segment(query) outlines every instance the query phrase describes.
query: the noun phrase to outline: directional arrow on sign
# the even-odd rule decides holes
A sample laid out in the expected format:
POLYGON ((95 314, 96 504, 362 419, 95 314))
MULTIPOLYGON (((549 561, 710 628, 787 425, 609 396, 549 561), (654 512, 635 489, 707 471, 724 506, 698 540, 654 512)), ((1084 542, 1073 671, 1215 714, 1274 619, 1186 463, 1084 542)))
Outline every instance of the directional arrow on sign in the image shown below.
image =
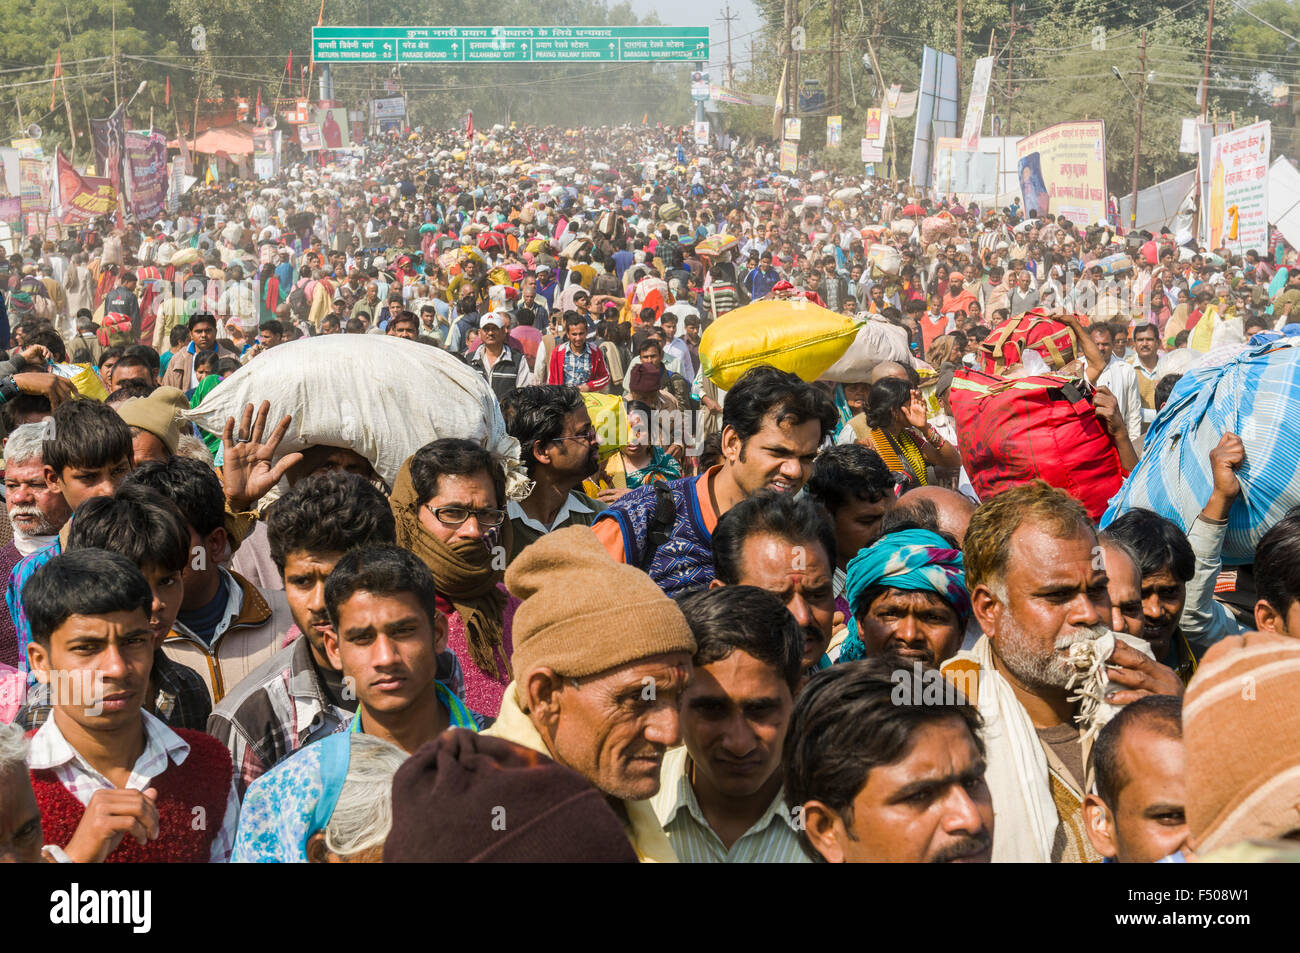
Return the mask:
POLYGON ((383 51, 387 53, 392 51, 392 44, 386 41, 383 45, 383 51))

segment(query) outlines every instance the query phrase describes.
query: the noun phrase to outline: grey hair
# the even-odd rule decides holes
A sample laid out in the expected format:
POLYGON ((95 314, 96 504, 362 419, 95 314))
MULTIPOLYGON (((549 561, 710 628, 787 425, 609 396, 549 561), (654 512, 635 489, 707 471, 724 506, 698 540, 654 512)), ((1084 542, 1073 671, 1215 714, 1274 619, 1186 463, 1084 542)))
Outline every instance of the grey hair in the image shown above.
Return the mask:
POLYGON ((0 775, 17 770, 26 771, 26 760, 28 748, 28 742, 20 725, 0 723, 0 775))
POLYGON ((325 847, 338 856, 349 856, 383 844, 389 833, 392 823, 392 785, 394 774, 407 758, 407 753, 387 742, 369 735, 358 733, 351 735, 349 769, 332 816, 325 830, 325 847))
POLYGON ((179 438, 176 453, 177 457, 189 457, 204 463, 215 470, 213 458, 203 441, 192 434, 182 434, 179 438))
POLYGON ((43 459, 43 449, 46 436, 46 427, 44 422, 24 424, 14 429, 4 444, 4 460, 6 467, 34 459, 43 459))

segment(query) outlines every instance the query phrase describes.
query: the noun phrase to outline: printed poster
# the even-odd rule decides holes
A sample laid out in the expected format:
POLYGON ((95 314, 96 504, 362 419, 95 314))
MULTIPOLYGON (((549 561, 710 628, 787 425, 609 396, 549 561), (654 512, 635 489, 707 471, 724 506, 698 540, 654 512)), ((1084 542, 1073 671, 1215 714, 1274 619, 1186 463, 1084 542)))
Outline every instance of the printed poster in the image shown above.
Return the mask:
POLYGON ((1210 146, 1210 183, 1207 207, 1209 215, 1209 247, 1216 249, 1226 246, 1234 253, 1242 255, 1252 248, 1266 256, 1268 249, 1267 187, 1271 142, 1271 124, 1266 120, 1212 138, 1210 146))
POLYGON ((1025 137, 1017 145, 1017 168, 1025 218, 1047 215, 1062 215, 1079 226, 1107 221, 1106 155, 1104 121, 1060 122, 1025 137))
POLYGON ((780 153, 779 172, 796 172, 798 165, 798 143, 790 140, 783 140, 780 153))

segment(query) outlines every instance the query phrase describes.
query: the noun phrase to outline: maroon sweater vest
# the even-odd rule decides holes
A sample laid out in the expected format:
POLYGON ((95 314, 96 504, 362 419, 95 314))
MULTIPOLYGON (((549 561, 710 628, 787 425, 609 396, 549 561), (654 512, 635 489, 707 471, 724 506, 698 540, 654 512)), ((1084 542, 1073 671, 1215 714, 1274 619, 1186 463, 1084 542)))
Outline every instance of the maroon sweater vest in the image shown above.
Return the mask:
MULTIPOLYGON (((165 771, 150 783, 157 791, 156 803, 159 815, 159 837, 141 846, 129 835, 106 857, 106 862, 129 863, 207 863, 210 857, 211 845, 222 825, 232 782, 233 768, 228 748, 208 735, 185 729, 172 729, 190 745, 190 751, 182 765, 170 763, 165 771)), ((85 806, 59 782, 53 770, 30 771, 34 791, 40 811, 45 843, 65 847, 70 841, 85 812, 85 806)))

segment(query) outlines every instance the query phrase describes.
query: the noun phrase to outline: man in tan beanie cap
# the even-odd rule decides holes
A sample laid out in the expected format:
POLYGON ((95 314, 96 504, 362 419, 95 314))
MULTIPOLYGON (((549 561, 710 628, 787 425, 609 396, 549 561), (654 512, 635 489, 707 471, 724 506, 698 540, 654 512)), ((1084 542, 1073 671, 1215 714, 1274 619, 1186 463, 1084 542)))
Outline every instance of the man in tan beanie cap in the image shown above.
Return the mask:
POLYGON ((497 722, 487 733, 529 747, 579 772, 604 793, 623 821, 634 849, 643 862, 677 860, 648 801, 659 789, 661 763, 668 748, 680 742, 678 702, 690 678, 695 643, 682 612, 643 571, 614 562, 589 527, 575 526, 553 531, 526 547, 508 568, 504 582, 511 593, 523 600, 514 617, 512 667, 515 680, 507 687, 497 722))
POLYGON ((174 387, 164 386, 158 388, 147 397, 131 398, 118 407, 118 413, 131 429, 135 464, 139 465, 151 461, 166 461, 175 455, 181 432, 182 421, 179 415, 190 407, 183 392, 174 387))
POLYGON ((1203 860, 1206 854, 1248 840, 1293 840, 1300 832, 1300 708, 1295 704, 1296 687, 1300 682, 1300 639, 1251 632, 1221 640, 1205 655, 1185 694, 1183 710, 1184 737, 1186 752, 1186 815, 1192 847, 1203 860))

